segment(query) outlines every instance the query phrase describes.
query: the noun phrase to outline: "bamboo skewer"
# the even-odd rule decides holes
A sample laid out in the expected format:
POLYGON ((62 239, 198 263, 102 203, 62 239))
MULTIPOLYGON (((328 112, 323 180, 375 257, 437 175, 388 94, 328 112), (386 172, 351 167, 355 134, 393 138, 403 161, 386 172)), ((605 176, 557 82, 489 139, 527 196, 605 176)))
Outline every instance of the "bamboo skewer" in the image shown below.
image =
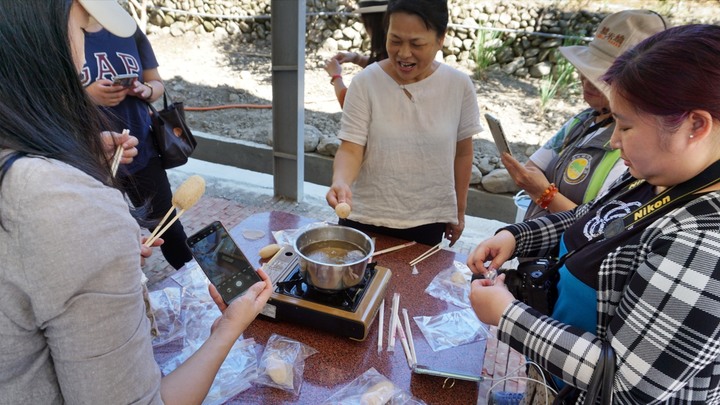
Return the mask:
POLYGON ((388 253, 408 247, 415 245, 417 242, 413 241, 411 242, 410 242, 388 248, 378 251, 377 251, 373 254, 373 258, 383 254, 388 253))
POLYGON ((154 230, 148 238, 145 243, 145 246, 151 246, 152 244, 159 236, 157 236, 162 227, 162 224, 164 224, 168 218, 173 212, 175 208, 174 204, 168 211, 162 219, 157 225, 154 230))
POLYGON ((441 242, 429 249, 425 252, 419 256, 409 262, 409 266, 413 266, 417 264, 426 259, 440 250, 441 250, 443 242, 441 240, 441 242))
POLYGON ((388 346, 387 351, 393 352, 394 350, 396 335, 396 318, 398 310, 399 304, 399 298, 400 298, 398 293, 394 293, 392 303, 392 309, 390 321, 390 328, 388 332, 388 346))
POLYGON ((175 205, 173 205, 168 211, 159 223, 158 223, 153 232, 148 238, 146 242, 146 246, 150 246, 158 236, 157 235, 159 234, 162 227, 162 224, 164 224, 175 209, 175 205), (150 242, 151 240, 152 238, 152 242, 150 242))
POLYGON ((407 339, 406 335, 404 332, 402 324, 399 317, 398 313, 395 313, 396 320, 395 320, 397 327, 397 332, 400 338, 401 342, 408 364, 409 368, 412 369, 413 367, 413 360, 409 345, 407 339))
POLYGON ((155 228, 144 244, 146 247, 151 247, 154 242, 166 232, 173 223, 178 220, 181 215, 188 209, 192 207, 200 198, 204 194, 205 188, 205 182, 203 178, 197 175, 193 175, 180 185, 173 196, 172 201, 172 206, 155 228), (176 208, 180 210, 176 214, 166 225, 165 222, 176 208))
POLYGON ((382 341, 383 339, 384 317, 384 310, 385 302, 384 298, 381 302, 379 312, 379 321, 378 340, 377 345, 378 353, 382 352, 383 345, 382 341))
POLYGON ((405 324, 405 328, 411 354, 413 366, 417 363, 417 359, 413 339, 412 333, 409 320, 408 312, 406 308, 402 309, 405 324))
MULTIPOLYGON (((145 245, 149 247, 169 229, 179 218, 186 210, 181 208, 177 213, 166 225, 165 223, 163 228, 153 236, 146 241, 145 245)), ((160 224, 154 229, 160 229, 160 224)))

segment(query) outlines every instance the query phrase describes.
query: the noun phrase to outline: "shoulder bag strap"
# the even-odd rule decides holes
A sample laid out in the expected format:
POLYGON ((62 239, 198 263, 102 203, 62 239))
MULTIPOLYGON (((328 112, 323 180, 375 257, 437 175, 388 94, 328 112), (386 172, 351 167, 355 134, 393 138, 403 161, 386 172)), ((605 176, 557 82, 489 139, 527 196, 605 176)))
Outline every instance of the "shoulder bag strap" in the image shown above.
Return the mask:
POLYGON ((615 371, 615 358, 613 350, 608 342, 603 341, 601 345, 601 353, 592 375, 584 401, 584 405, 594 405, 599 398, 602 405, 610 405, 612 402, 612 387, 615 371))
POLYGON ((615 376, 615 354, 609 342, 604 342, 604 346, 606 346, 606 357, 604 367, 601 395, 602 395, 601 402, 604 405, 608 405, 612 404, 613 398, 613 384, 615 376))
MULTIPOLYGON (((163 86, 163 109, 167 111, 168 105, 168 98, 170 98, 170 102, 172 105, 172 98, 168 94, 167 88, 164 82, 162 82, 163 86)), ((133 34, 133 38, 135 41, 138 54, 140 57, 141 49, 140 44, 140 40, 142 33, 140 29, 139 29, 133 34)), ((146 101, 147 104, 150 105, 150 110, 157 114, 156 110, 151 104, 146 101)))

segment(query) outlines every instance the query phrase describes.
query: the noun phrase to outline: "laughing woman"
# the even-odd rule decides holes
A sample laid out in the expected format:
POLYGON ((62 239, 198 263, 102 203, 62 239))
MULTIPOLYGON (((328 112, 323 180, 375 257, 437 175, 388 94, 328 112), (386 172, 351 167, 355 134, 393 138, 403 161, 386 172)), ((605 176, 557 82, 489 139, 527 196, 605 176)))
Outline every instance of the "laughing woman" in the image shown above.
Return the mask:
POLYGON ((605 196, 569 211, 509 226, 476 247, 468 262, 473 271, 483 273, 496 268, 512 256, 541 256, 558 245, 562 253, 556 309, 549 318, 516 300, 503 286, 503 279, 474 281, 471 293, 471 303, 480 320, 497 325, 499 338, 575 389, 579 404, 587 390, 603 344, 614 349, 615 376, 611 387, 617 404, 720 404, 720 26, 690 25, 672 28, 652 36, 617 58, 604 77, 610 88, 610 105, 617 124, 610 141, 629 169, 605 196))
POLYGON ((470 77, 436 60, 435 56, 442 48, 448 22, 447 0, 397 0, 389 3, 387 11, 387 59, 371 65, 354 77, 346 95, 339 137, 342 141, 334 161, 332 185, 326 197, 330 207, 346 201, 353 210, 348 218, 339 223, 370 232, 375 232, 428 244, 438 244, 444 235, 453 245, 462 234, 473 155, 472 136, 481 131, 476 94, 470 77))

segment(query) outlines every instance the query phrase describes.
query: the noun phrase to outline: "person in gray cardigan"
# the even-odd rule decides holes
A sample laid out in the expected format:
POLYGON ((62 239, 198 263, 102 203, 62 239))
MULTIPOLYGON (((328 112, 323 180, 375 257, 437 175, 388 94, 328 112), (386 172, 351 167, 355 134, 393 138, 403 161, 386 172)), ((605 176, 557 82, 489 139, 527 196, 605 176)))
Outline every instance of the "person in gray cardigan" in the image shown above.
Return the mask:
POLYGON ((91 14, 116 35, 131 36, 137 25, 115 0, 4 0, 0 2, 0 172, 0 366, 0 404, 196 403, 202 403, 220 366, 232 346, 264 306, 273 289, 266 275, 242 297, 225 306, 214 289, 211 294, 223 313, 215 323, 207 341, 186 362, 163 378, 153 356, 150 328, 143 299, 140 236, 139 226, 117 185, 104 152, 99 113, 86 94, 77 75, 84 62, 83 31, 91 14))

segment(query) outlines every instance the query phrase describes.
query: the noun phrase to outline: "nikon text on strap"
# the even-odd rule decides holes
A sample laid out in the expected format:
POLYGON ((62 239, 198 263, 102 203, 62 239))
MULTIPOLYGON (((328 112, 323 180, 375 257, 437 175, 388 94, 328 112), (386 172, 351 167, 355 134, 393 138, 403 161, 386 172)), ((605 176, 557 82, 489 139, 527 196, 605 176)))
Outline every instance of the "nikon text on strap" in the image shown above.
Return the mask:
MULTIPOLYGON (((632 229, 642 222, 657 218, 661 214, 667 212, 683 203, 697 198, 701 190, 720 182, 720 160, 712 164, 696 176, 685 182, 668 188, 655 196, 641 206, 624 217, 616 219, 609 223, 602 234, 592 238, 582 245, 562 256, 554 268, 559 269, 569 257, 589 245, 600 240, 614 237, 626 230, 632 229)), ((644 180, 637 180, 630 183, 613 197, 617 198, 645 182, 644 180)))

